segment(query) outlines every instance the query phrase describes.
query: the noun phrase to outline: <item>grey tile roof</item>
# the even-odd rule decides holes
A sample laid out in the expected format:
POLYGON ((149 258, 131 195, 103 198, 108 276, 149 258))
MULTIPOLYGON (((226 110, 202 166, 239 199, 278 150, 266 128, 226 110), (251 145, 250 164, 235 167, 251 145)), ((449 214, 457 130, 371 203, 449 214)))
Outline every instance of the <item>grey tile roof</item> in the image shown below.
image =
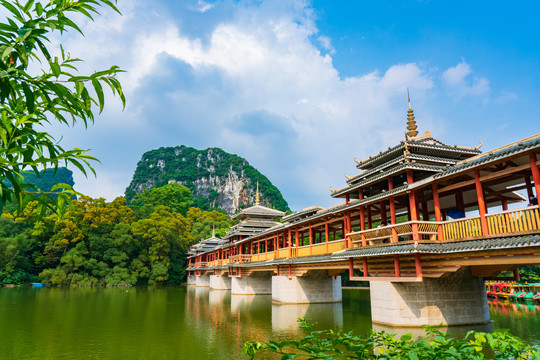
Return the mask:
POLYGON ((367 179, 361 181, 354 184, 335 191, 330 195, 333 197, 338 197, 350 191, 355 190, 370 184, 377 182, 390 176, 399 173, 403 172, 409 169, 422 170, 426 171, 439 172, 443 171, 447 168, 445 166, 441 166, 407 162, 399 165, 388 170, 380 173, 367 179))
POLYGON ((342 259, 352 257, 365 257, 380 256, 398 254, 405 254, 422 253, 439 254, 469 252, 498 249, 508 249, 522 247, 536 247, 540 246, 540 233, 534 235, 530 235, 510 237, 502 237, 454 242, 432 243, 419 243, 416 245, 413 243, 400 244, 365 248, 358 248, 351 250, 347 250, 337 254, 333 254, 331 258, 342 259))
POLYGON ((531 140, 518 142, 516 144, 500 150, 491 151, 473 158, 462 161, 453 166, 449 167, 444 171, 433 176, 437 179, 471 168, 486 164, 506 157, 530 151, 531 150, 540 147, 540 136, 535 136, 531 140))
POLYGON ((391 158, 404 149, 406 144, 410 147, 415 147, 441 151, 447 153, 457 152, 463 154, 475 155, 481 152, 472 148, 447 145, 440 141, 430 137, 428 138, 414 140, 410 140, 406 142, 402 141, 401 143, 365 160, 358 162, 357 169, 365 168, 370 165, 376 165, 381 162, 384 162, 391 158), (428 141, 434 142, 436 144, 429 144, 428 141))

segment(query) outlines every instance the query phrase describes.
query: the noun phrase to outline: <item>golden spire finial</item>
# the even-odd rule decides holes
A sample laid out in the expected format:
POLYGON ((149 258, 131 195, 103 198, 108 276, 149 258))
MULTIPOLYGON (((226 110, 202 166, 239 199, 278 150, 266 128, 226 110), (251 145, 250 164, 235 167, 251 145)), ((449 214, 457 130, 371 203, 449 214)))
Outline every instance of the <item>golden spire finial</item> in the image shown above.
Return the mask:
POLYGON ((259 189, 259 182, 257 181, 256 199, 255 204, 256 206, 260 205, 259 189))
POLYGON ((409 108, 407 116, 407 128, 406 137, 413 138, 415 138, 418 134, 416 123, 413 111, 411 107, 409 91, 409 89, 407 89, 408 95, 408 102, 409 108))

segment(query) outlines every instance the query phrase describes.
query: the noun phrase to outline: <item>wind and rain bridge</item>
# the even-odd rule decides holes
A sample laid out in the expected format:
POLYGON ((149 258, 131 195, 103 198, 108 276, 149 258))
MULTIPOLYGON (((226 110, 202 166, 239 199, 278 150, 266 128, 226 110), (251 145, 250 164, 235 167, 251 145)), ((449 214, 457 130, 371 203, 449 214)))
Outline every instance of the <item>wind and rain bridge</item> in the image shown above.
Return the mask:
POLYGON ((342 298, 340 274, 347 271, 351 280, 370 281, 372 322, 395 326, 420 326, 426 324, 469 325, 486 323, 490 321, 484 280, 497 278, 502 271, 510 271, 515 279, 519 279, 518 266, 528 264, 540 264, 540 214, 536 199, 540 191, 540 176, 538 155, 540 151, 540 133, 483 154, 478 147, 448 145, 432 137, 429 131, 419 137, 414 115, 409 103, 405 140, 362 161, 356 161, 359 174, 348 177, 343 188, 331 191, 331 196, 345 201, 328 209, 314 206, 290 215, 261 205, 258 192, 255 205, 243 210, 234 217, 240 221, 221 240, 213 236, 193 246, 188 259, 188 284, 245 295, 270 294, 275 303, 306 303, 339 302, 342 298))

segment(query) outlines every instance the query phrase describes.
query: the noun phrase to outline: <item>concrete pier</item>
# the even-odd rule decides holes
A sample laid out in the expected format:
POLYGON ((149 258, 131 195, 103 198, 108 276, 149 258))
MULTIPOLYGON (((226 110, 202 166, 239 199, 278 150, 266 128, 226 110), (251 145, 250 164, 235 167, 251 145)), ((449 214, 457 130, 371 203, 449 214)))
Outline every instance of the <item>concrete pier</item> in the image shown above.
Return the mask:
POLYGON ((209 284, 210 290, 230 290, 231 288, 231 278, 228 276, 224 274, 220 275, 210 275, 209 280, 209 284))
POLYGON ((236 277, 232 277, 231 284, 231 293, 235 295, 247 295, 268 294, 272 294, 272 278, 270 272, 255 272, 249 276, 236 277))
POLYGON ((292 304, 311 303, 323 303, 342 302, 341 276, 332 277, 328 275, 327 271, 323 270, 309 271, 305 276, 272 276, 272 301, 276 303, 292 304))
POLYGON ((274 304, 272 306, 272 329, 276 331, 295 331, 299 329, 299 325, 298 318, 308 317, 312 319, 317 319, 317 323, 323 328, 343 328, 343 307, 342 303, 299 304, 274 304), (324 313, 324 317, 320 315, 324 313))
POLYGON ((209 276, 207 275, 198 275, 200 276, 196 276, 196 278, 195 285, 198 287, 209 287, 209 276))
POLYGON ((196 283, 196 276, 194 275, 188 275, 187 278, 187 285, 195 285, 196 283))
POLYGON ((463 271, 452 273, 445 277, 436 279, 424 278, 422 282, 412 283, 397 283, 373 281, 370 284, 370 289, 372 321, 376 323, 400 327, 412 327, 426 325, 437 325, 441 323, 445 326, 487 324, 490 320, 487 298, 484 283, 482 278, 472 276, 469 268, 463 271))

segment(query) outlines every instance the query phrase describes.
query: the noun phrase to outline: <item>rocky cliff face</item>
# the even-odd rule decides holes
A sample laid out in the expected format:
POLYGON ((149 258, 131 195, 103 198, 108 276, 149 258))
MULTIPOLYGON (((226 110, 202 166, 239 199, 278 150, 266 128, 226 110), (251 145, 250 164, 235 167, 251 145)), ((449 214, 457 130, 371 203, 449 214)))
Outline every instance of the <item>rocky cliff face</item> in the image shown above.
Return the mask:
POLYGON ((230 215, 242 208, 252 205, 255 201, 256 183, 259 182, 261 204, 278 210, 285 211, 289 209, 279 190, 263 175, 249 164, 246 160, 236 155, 230 154, 218 148, 211 148, 204 150, 199 150, 188 147, 182 146, 171 148, 162 148, 145 153, 139 162, 131 183, 126 190, 126 198, 131 199, 135 194, 154 187, 158 187, 174 181, 189 188, 196 199, 196 206, 206 209, 222 208, 230 215))

